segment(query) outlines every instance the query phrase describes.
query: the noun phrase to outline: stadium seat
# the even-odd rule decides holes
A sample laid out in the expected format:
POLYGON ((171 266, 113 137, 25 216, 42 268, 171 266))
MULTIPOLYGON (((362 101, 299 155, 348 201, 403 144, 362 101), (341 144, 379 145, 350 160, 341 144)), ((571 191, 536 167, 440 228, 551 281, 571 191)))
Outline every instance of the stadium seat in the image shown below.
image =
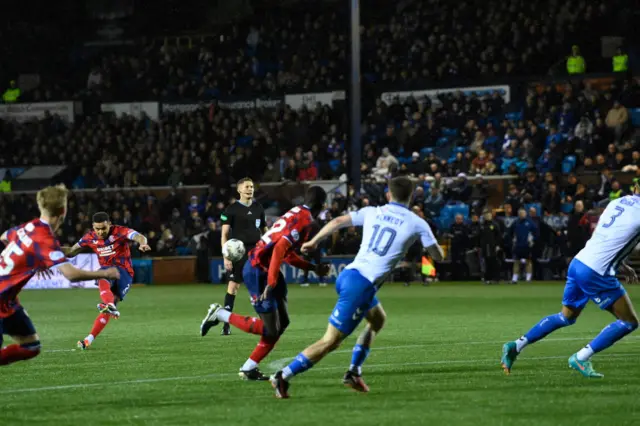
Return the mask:
POLYGON ((562 163, 562 172, 563 174, 567 174, 571 173, 574 169, 577 161, 576 156, 572 155, 567 155, 564 159, 562 163))
POLYGON ((440 147, 448 143, 449 142, 449 138, 445 136, 441 136, 437 141, 436 146, 439 147, 440 147))
POLYGON ((429 155, 434 151, 433 148, 429 147, 425 147, 427 148, 423 148, 420 150, 420 154, 424 157, 428 156, 429 155))

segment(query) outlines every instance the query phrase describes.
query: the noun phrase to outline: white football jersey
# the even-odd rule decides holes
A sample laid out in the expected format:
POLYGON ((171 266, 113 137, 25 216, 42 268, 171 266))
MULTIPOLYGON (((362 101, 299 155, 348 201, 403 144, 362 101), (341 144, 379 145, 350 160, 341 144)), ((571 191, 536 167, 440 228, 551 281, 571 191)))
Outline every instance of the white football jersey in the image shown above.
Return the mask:
POLYGON ((619 265, 631 252, 640 241, 640 196, 626 196, 610 202, 604 210, 590 239, 582 250, 574 257, 601 275, 615 275, 619 265))
POLYGON ((360 248, 354 261, 345 268, 354 269, 376 286, 381 286, 386 277, 393 269, 397 263, 403 259, 407 251, 414 243, 419 238, 424 248, 438 243, 427 222, 404 206, 396 203, 392 203, 379 207, 366 207, 350 214, 353 225, 363 227, 363 235, 360 248))

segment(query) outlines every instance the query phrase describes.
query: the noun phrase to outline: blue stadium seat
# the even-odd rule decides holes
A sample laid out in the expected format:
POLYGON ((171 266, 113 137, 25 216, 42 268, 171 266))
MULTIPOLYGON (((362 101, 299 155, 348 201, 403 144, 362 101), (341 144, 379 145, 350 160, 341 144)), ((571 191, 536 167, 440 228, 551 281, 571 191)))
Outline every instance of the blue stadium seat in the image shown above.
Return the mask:
POLYGON ((332 171, 337 171, 340 164, 340 160, 338 159, 333 159, 328 161, 329 165, 332 171))
POLYGON ((573 204, 571 203, 566 203, 566 202, 561 204, 561 212, 567 214, 571 213, 573 210, 573 204))
POLYGON ((463 146, 459 146, 454 149, 455 154, 456 153, 460 152, 464 154, 466 152, 467 148, 463 146))
POLYGON ((459 134, 459 130, 455 128, 443 128, 442 131, 443 136, 452 137, 454 137, 458 135, 459 134))
POLYGON ((455 204, 445 205, 442 209, 440 214, 440 218, 441 224, 444 229, 448 229, 454 222, 456 214, 462 214, 466 221, 469 217, 469 206, 466 204, 461 203, 455 204))
POLYGON ((449 141, 448 137, 444 136, 438 139, 436 145, 437 146, 439 147, 444 145, 448 143, 449 141))
POLYGON ((518 111, 519 112, 514 112, 506 113, 505 116, 506 119, 512 121, 520 121, 522 118, 522 112, 518 111))
POLYGON ((576 156, 572 155, 567 155, 564 159, 562 163, 562 172, 563 174, 567 174, 571 173, 574 169, 577 161, 576 156))
POLYGON ((433 148, 429 147, 425 147, 427 148, 423 148, 420 150, 420 154, 424 157, 428 156, 429 155, 434 151, 433 148))
POLYGON ((398 157, 398 160, 401 165, 403 164, 407 164, 411 163, 412 159, 411 157, 398 157))
POLYGON ((635 127, 640 127, 640 108, 633 108, 628 111, 630 112, 632 125, 635 127))

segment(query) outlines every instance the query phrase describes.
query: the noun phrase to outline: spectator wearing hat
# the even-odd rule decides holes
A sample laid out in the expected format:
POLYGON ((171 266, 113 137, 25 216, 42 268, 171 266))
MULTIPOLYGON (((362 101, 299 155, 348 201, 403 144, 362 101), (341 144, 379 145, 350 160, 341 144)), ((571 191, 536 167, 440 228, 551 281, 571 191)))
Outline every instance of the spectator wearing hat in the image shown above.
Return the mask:
POLYGON ((448 197, 450 201, 457 202, 468 203, 471 193, 471 188, 468 182, 467 175, 464 173, 459 173, 455 181, 449 189, 448 187, 448 197))
POLYGON ((424 173, 425 173, 424 164, 420 159, 420 155, 417 151, 412 153, 412 158, 411 162, 407 167, 407 171, 412 175, 417 177, 418 176, 424 173))

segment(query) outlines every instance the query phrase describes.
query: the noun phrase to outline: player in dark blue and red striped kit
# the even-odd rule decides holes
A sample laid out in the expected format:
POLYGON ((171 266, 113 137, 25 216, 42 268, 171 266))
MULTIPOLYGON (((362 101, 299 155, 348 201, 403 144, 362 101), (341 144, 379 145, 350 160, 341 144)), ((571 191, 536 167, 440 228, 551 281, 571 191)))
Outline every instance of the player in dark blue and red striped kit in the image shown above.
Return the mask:
POLYGON ((221 321, 232 325, 248 333, 261 336, 259 343, 240 370, 240 377, 249 380, 268 380, 267 376, 263 375, 258 368, 259 363, 270 353, 290 322, 287 307, 287 285, 280 270, 281 265, 285 263, 304 270, 314 269, 321 277, 329 271, 327 265, 313 264, 300 257, 295 251, 299 247, 312 236, 315 217, 323 210, 327 195, 322 188, 316 186, 309 189, 306 195, 304 205, 293 208, 278 220, 249 253, 249 259, 245 264, 243 271, 244 282, 250 295, 252 304, 259 318, 240 315, 230 312, 218 304, 211 304, 201 326, 201 335, 206 335, 209 329, 221 321))
POLYGON ((96 279, 116 279, 120 276, 117 268, 108 268, 93 272, 77 269, 69 263, 55 237, 55 232, 64 221, 66 215, 68 190, 63 186, 46 187, 37 193, 37 201, 41 214, 40 218, 10 229, 2 234, 0 238, 5 247, 0 256, 0 347, 2 347, 3 334, 9 335, 15 343, 0 349, 0 365, 6 365, 17 361, 30 359, 40 354, 40 341, 31 320, 20 303, 17 296, 21 290, 36 273, 42 272, 54 266, 70 281, 80 281, 96 279))
POLYGON ((111 317, 117 318, 121 315, 117 309, 117 303, 123 300, 133 282, 134 273, 131 258, 130 241, 138 243, 140 252, 150 251, 146 238, 135 230, 122 226, 112 225, 107 212, 99 212, 93 215, 93 230, 87 233, 71 248, 63 248, 67 256, 72 257, 86 249, 93 251, 98 257, 99 262, 102 267, 116 267, 120 273, 120 278, 115 280, 98 280, 98 286, 102 303, 98 304, 99 314, 95 321, 92 329, 88 336, 77 343, 78 347, 83 350, 89 347, 106 326, 111 317))

